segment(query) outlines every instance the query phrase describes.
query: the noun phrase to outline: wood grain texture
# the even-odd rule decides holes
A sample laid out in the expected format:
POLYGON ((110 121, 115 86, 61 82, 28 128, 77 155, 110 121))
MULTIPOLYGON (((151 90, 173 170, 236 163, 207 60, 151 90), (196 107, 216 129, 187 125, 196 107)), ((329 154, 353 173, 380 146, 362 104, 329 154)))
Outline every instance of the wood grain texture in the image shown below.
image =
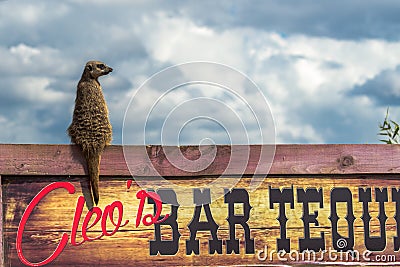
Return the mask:
MULTIPOLYGON (((311 237, 317 237, 320 232, 324 232, 326 247, 330 247, 332 242, 330 215, 330 191, 335 187, 347 187, 352 191, 355 221, 354 226, 356 243, 354 249, 365 251, 362 206, 358 199, 358 187, 388 188, 389 201, 385 203, 387 243, 385 250, 374 254, 390 255, 395 254, 399 263, 400 257, 394 250, 393 239, 396 234, 395 205, 392 200, 390 188, 400 188, 400 145, 276 145, 272 166, 265 155, 261 157, 261 151, 273 151, 269 145, 236 146, 218 146, 215 157, 209 166, 196 172, 181 169, 191 169, 192 163, 204 155, 206 162, 212 155, 213 147, 203 147, 201 151, 195 146, 172 147, 150 146, 108 146, 102 157, 100 185, 101 196, 99 205, 101 209, 117 199, 124 204, 124 218, 131 222, 113 236, 74 247, 70 243, 51 266, 107 266, 118 265, 129 266, 226 265, 251 265, 286 264, 275 257, 270 261, 260 262, 254 254, 246 255, 242 244, 238 255, 226 255, 224 243, 222 255, 208 255, 209 232, 198 232, 201 244, 200 256, 185 254, 185 243, 190 233, 187 227, 193 216, 193 206, 180 207, 178 213, 179 231, 181 235, 179 252, 173 256, 149 256, 149 242, 154 236, 153 226, 146 227, 142 225, 136 228, 134 224, 139 201, 135 195, 140 188, 136 183, 128 190, 125 183, 133 175, 151 183, 159 175, 166 177, 168 181, 183 187, 199 187, 206 186, 217 179, 228 185, 235 179, 242 177, 234 188, 247 188, 254 174, 264 176, 271 167, 268 175, 257 190, 250 192, 250 203, 252 207, 249 224, 252 236, 256 241, 256 251, 263 248, 266 243, 270 249, 276 248, 276 241, 279 236, 278 207, 269 208, 269 187, 280 188, 323 188, 324 208, 312 203, 309 211, 318 211, 319 226, 311 225, 311 237), (124 157, 124 150, 128 154, 129 170, 124 157), (175 162, 180 164, 181 168, 174 167, 175 162)), ((2 223, 0 230, 4 240, 0 242, 5 260, 5 266, 23 266, 16 253, 16 232, 22 216, 28 204, 37 193, 50 183, 58 181, 69 181, 76 187, 76 194, 69 194, 63 189, 53 191, 42 200, 30 217, 23 236, 23 253, 30 261, 39 261, 48 257, 60 240, 62 233, 70 233, 78 196, 82 196, 81 183, 87 182, 84 160, 78 147, 73 145, 24 145, 0 144, 0 188, 2 223)), ((287 208, 287 233, 293 249, 299 249, 298 239, 303 237, 302 204, 295 201, 294 209, 287 208)), ((221 198, 213 200, 211 207, 212 215, 219 226, 218 237, 225 240, 229 234, 227 218, 227 204, 221 198)), ((369 204, 371 219, 371 236, 377 236, 379 232, 378 206, 372 189, 373 202, 369 204)), ((339 232, 346 234, 346 220, 339 219, 339 232)), ((101 233, 97 225, 88 232, 91 237, 101 233)), ((341 206, 337 210, 340 218, 346 216, 345 208, 341 206)), ((179 195, 177 200, 191 199, 192 195, 179 195)), ((147 204, 143 213, 150 213, 153 207, 147 204)), ((163 230, 164 237, 171 236, 169 228, 163 230)), ((86 206, 80 219, 80 227, 87 210, 86 206)), ((243 231, 239 227, 238 236, 243 241, 243 231)), ((204 161, 197 161, 198 166, 204 166, 204 161)), ((296 264, 311 264, 296 260, 296 264)), ((78 228, 78 242, 82 232, 78 228)))
MULTIPOLYGON (((3 225, 4 221, 3 210, 3 197, 2 190, 3 192, 3 187, 1 185, 0 189, 0 218, 2 218, 0 222, 0 238, 1 236, 0 243, 0 251, 2 252, 0 256, 0 266, 4 266, 4 250, 3 246, 4 242, 4 236, 3 225)), ((4 184, 2 182, 2 177, 0 174, 0 185, 4 184)))
MULTIPOLYGON (((157 175, 181 177, 227 175, 252 175, 256 173, 262 175, 267 173, 270 163, 260 157, 260 150, 272 151, 268 145, 253 145, 249 147, 240 145, 230 146, 218 145, 214 161, 206 169, 196 172, 186 171, 171 164, 170 160, 179 162, 185 168, 185 162, 178 152, 182 153, 189 161, 198 159, 200 154, 198 147, 194 146, 171 147, 151 146, 113 146, 107 147, 102 157, 101 168, 101 175, 132 176, 153 176, 157 175), (125 160, 123 148, 129 155, 130 173, 125 160), (168 159, 163 151, 170 151, 168 159), (242 168, 244 161, 246 166, 242 168), (237 156, 232 158, 232 154, 237 156)), ((396 174, 400 172, 400 146, 396 145, 277 145, 273 162, 268 174, 275 175, 361 174, 396 174)), ((0 144, 0 175, 85 175, 85 164, 78 147, 71 145, 24 145, 0 144)))
MULTIPOLYGON (((178 222, 181 235, 178 254, 171 256, 149 256, 149 241, 154 238, 153 226, 140 226, 136 229, 135 222, 139 201, 134 194, 140 189, 134 182, 130 189, 126 189, 126 179, 119 177, 102 177, 100 185, 103 193, 98 206, 102 209, 113 201, 118 200, 122 202, 124 207, 124 220, 131 221, 113 236, 75 246, 69 243, 61 254, 50 266, 109 266, 113 265, 132 266, 168 266, 209 265, 228 266, 236 264, 244 265, 283 264, 276 255, 270 260, 263 262, 258 260, 256 254, 244 254, 243 231, 239 226, 237 237, 241 239, 240 254, 227 255, 223 244, 223 255, 208 255, 208 240, 212 236, 206 231, 200 231, 197 236, 201 243, 200 255, 186 255, 185 240, 189 239, 190 232, 187 227, 193 217, 194 207, 178 207, 178 222)), ((270 209, 269 187, 278 188, 294 187, 294 209, 287 207, 286 214, 289 219, 287 223, 287 235, 290 239, 292 249, 298 250, 298 240, 303 237, 302 204, 296 201, 297 197, 296 188, 322 188, 324 201, 323 208, 316 204, 310 204, 310 212, 317 211, 319 226, 311 225, 311 237, 318 237, 320 232, 325 232, 326 249, 332 246, 330 214, 330 190, 335 187, 348 187, 353 194, 353 211, 356 218, 354 225, 355 235, 355 250, 365 251, 362 215, 362 205, 358 200, 358 187, 388 188, 389 202, 385 204, 387 243, 386 250, 374 254, 383 255, 394 255, 393 238, 396 234, 395 203, 391 202, 390 187, 400 188, 400 180, 375 179, 377 177, 357 177, 325 178, 309 176, 288 178, 272 177, 265 180, 257 190, 249 193, 252 208, 249 223, 252 237, 255 241, 256 252, 266 245, 271 249, 276 249, 276 240, 280 237, 279 223, 276 219, 279 213, 277 205, 270 209)), ((42 260, 49 256, 55 248, 64 232, 70 235, 76 202, 79 195, 81 178, 77 177, 70 180, 76 189, 76 194, 70 194, 61 189, 53 191, 41 201, 29 218, 23 237, 23 250, 25 257, 33 262, 42 260)), ((4 198, 8 200, 5 204, 5 249, 7 257, 6 266, 23 266, 19 260, 15 248, 16 232, 23 213, 31 199, 50 182, 45 181, 37 182, 23 182, 17 177, 8 177, 3 184, 4 198)), ((227 204, 222 198, 213 200, 210 206, 213 217, 219 226, 218 238, 226 240, 229 234, 227 218, 228 212, 227 204)), ((379 212, 378 202, 369 203, 371 219, 371 235, 375 236, 379 235, 379 223, 376 218, 379 212)), ((339 232, 344 235, 348 232, 345 219, 346 213, 344 208, 338 210, 339 219, 339 232)), ((174 180, 178 185, 197 184, 197 178, 188 178, 184 180, 174 180)), ((235 187, 244 189, 249 183, 251 178, 242 178, 235 187)), ((95 237, 101 232, 99 224, 89 230, 88 236, 95 237)), ((162 231, 166 238, 170 237, 171 231, 167 228, 162 231)), ((152 205, 145 205, 144 214, 152 211, 152 205)), ((79 223, 80 227, 87 212, 85 208, 79 223)), ((81 229, 78 228, 77 241, 81 241, 81 229)), ((52 180, 66 181, 61 176, 52 180)), ((209 183, 212 179, 204 178, 202 182, 209 183)), ((163 213, 169 210, 166 205, 163 213)), ((231 179, 227 177, 219 179, 231 179)), ((374 189, 372 199, 374 200, 374 189)))

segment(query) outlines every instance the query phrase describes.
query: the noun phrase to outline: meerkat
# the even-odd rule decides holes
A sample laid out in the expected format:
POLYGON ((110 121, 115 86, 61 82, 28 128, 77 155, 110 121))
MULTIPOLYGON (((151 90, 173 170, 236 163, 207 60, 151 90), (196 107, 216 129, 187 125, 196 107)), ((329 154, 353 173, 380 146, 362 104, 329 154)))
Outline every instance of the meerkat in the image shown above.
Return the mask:
POLYGON ((87 62, 80 80, 77 86, 77 92, 76 96, 72 122, 67 131, 71 139, 72 143, 79 145, 86 160, 89 178, 89 182, 92 194, 91 195, 97 206, 99 199, 99 171, 101 155, 105 147, 111 143, 112 137, 112 127, 109 120, 108 113, 108 109, 102 92, 102 88, 98 80, 100 76, 106 75, 114 70, 102 62, 98 61, 87 62))

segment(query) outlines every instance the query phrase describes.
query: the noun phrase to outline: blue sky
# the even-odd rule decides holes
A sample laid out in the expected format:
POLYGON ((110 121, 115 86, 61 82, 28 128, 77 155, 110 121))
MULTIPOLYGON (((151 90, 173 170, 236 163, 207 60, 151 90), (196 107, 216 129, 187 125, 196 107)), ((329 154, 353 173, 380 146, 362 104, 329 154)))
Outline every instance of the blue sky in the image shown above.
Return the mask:
MULTIPOLYGON (((400 118, 400 2, 395 0, 315 1, 144 1, 116 0, 22 1, 0 1, 0 143, 70 143, 65 131, 71 121, 76 87, 86 60, 100 59, 114 68, 114 73, 101 79, 114 131, 114 144, 120 144, 124 115, 130 98, 147 78, 167 67, 190 61, 210 61, 228 65, 244 73, 256 83, 267 99, 275 122, 277 143, 378 143, 378 124, 384 119, 386 108, 390 105, 391 117, 396 120, 400 118)), ((197 144, 204 138, 211 138, 217 143, 225 143, 227 139, 224 129, 207 121, 199 121, 182 130, 181 142, 197 144)), ((150 128, 156 132, 163 127, 163 119, 152 121, 150 128)), ((161 143, 156 136, 150 134, 146 143, 161 143)), ((142 118, 146 116, 138 107, 137 116, 142 118)), ((235 135, 235 129, 230 129, 230 134, 235 135)))

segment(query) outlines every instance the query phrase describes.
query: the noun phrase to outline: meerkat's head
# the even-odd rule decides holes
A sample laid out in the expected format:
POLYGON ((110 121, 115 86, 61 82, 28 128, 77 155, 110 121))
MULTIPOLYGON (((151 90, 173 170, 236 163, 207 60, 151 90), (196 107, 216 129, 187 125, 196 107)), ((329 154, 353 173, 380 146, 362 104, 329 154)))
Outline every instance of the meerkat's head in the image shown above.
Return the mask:
POLYGON ((90 61, 88 62, 87 62, 85 67, 84 74, 89 74, 91 78, 96 79, 101 76, 106 75, 113 71, 113 69, 104 63, 100 61, 90 61))

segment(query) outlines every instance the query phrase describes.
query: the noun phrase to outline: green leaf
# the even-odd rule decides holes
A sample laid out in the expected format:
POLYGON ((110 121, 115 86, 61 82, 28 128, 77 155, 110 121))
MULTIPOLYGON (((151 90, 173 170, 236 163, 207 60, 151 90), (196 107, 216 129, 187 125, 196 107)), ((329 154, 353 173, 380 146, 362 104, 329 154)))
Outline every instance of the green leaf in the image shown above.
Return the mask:
POLYGON ((399 124, 392 120, 390 120, 392 124, 393 123, 396 127, 399 127, 399 124))
POLYGON ((394 137, 396 137, 399 131, 399 126, 397 125, 393 134, 394 137))

